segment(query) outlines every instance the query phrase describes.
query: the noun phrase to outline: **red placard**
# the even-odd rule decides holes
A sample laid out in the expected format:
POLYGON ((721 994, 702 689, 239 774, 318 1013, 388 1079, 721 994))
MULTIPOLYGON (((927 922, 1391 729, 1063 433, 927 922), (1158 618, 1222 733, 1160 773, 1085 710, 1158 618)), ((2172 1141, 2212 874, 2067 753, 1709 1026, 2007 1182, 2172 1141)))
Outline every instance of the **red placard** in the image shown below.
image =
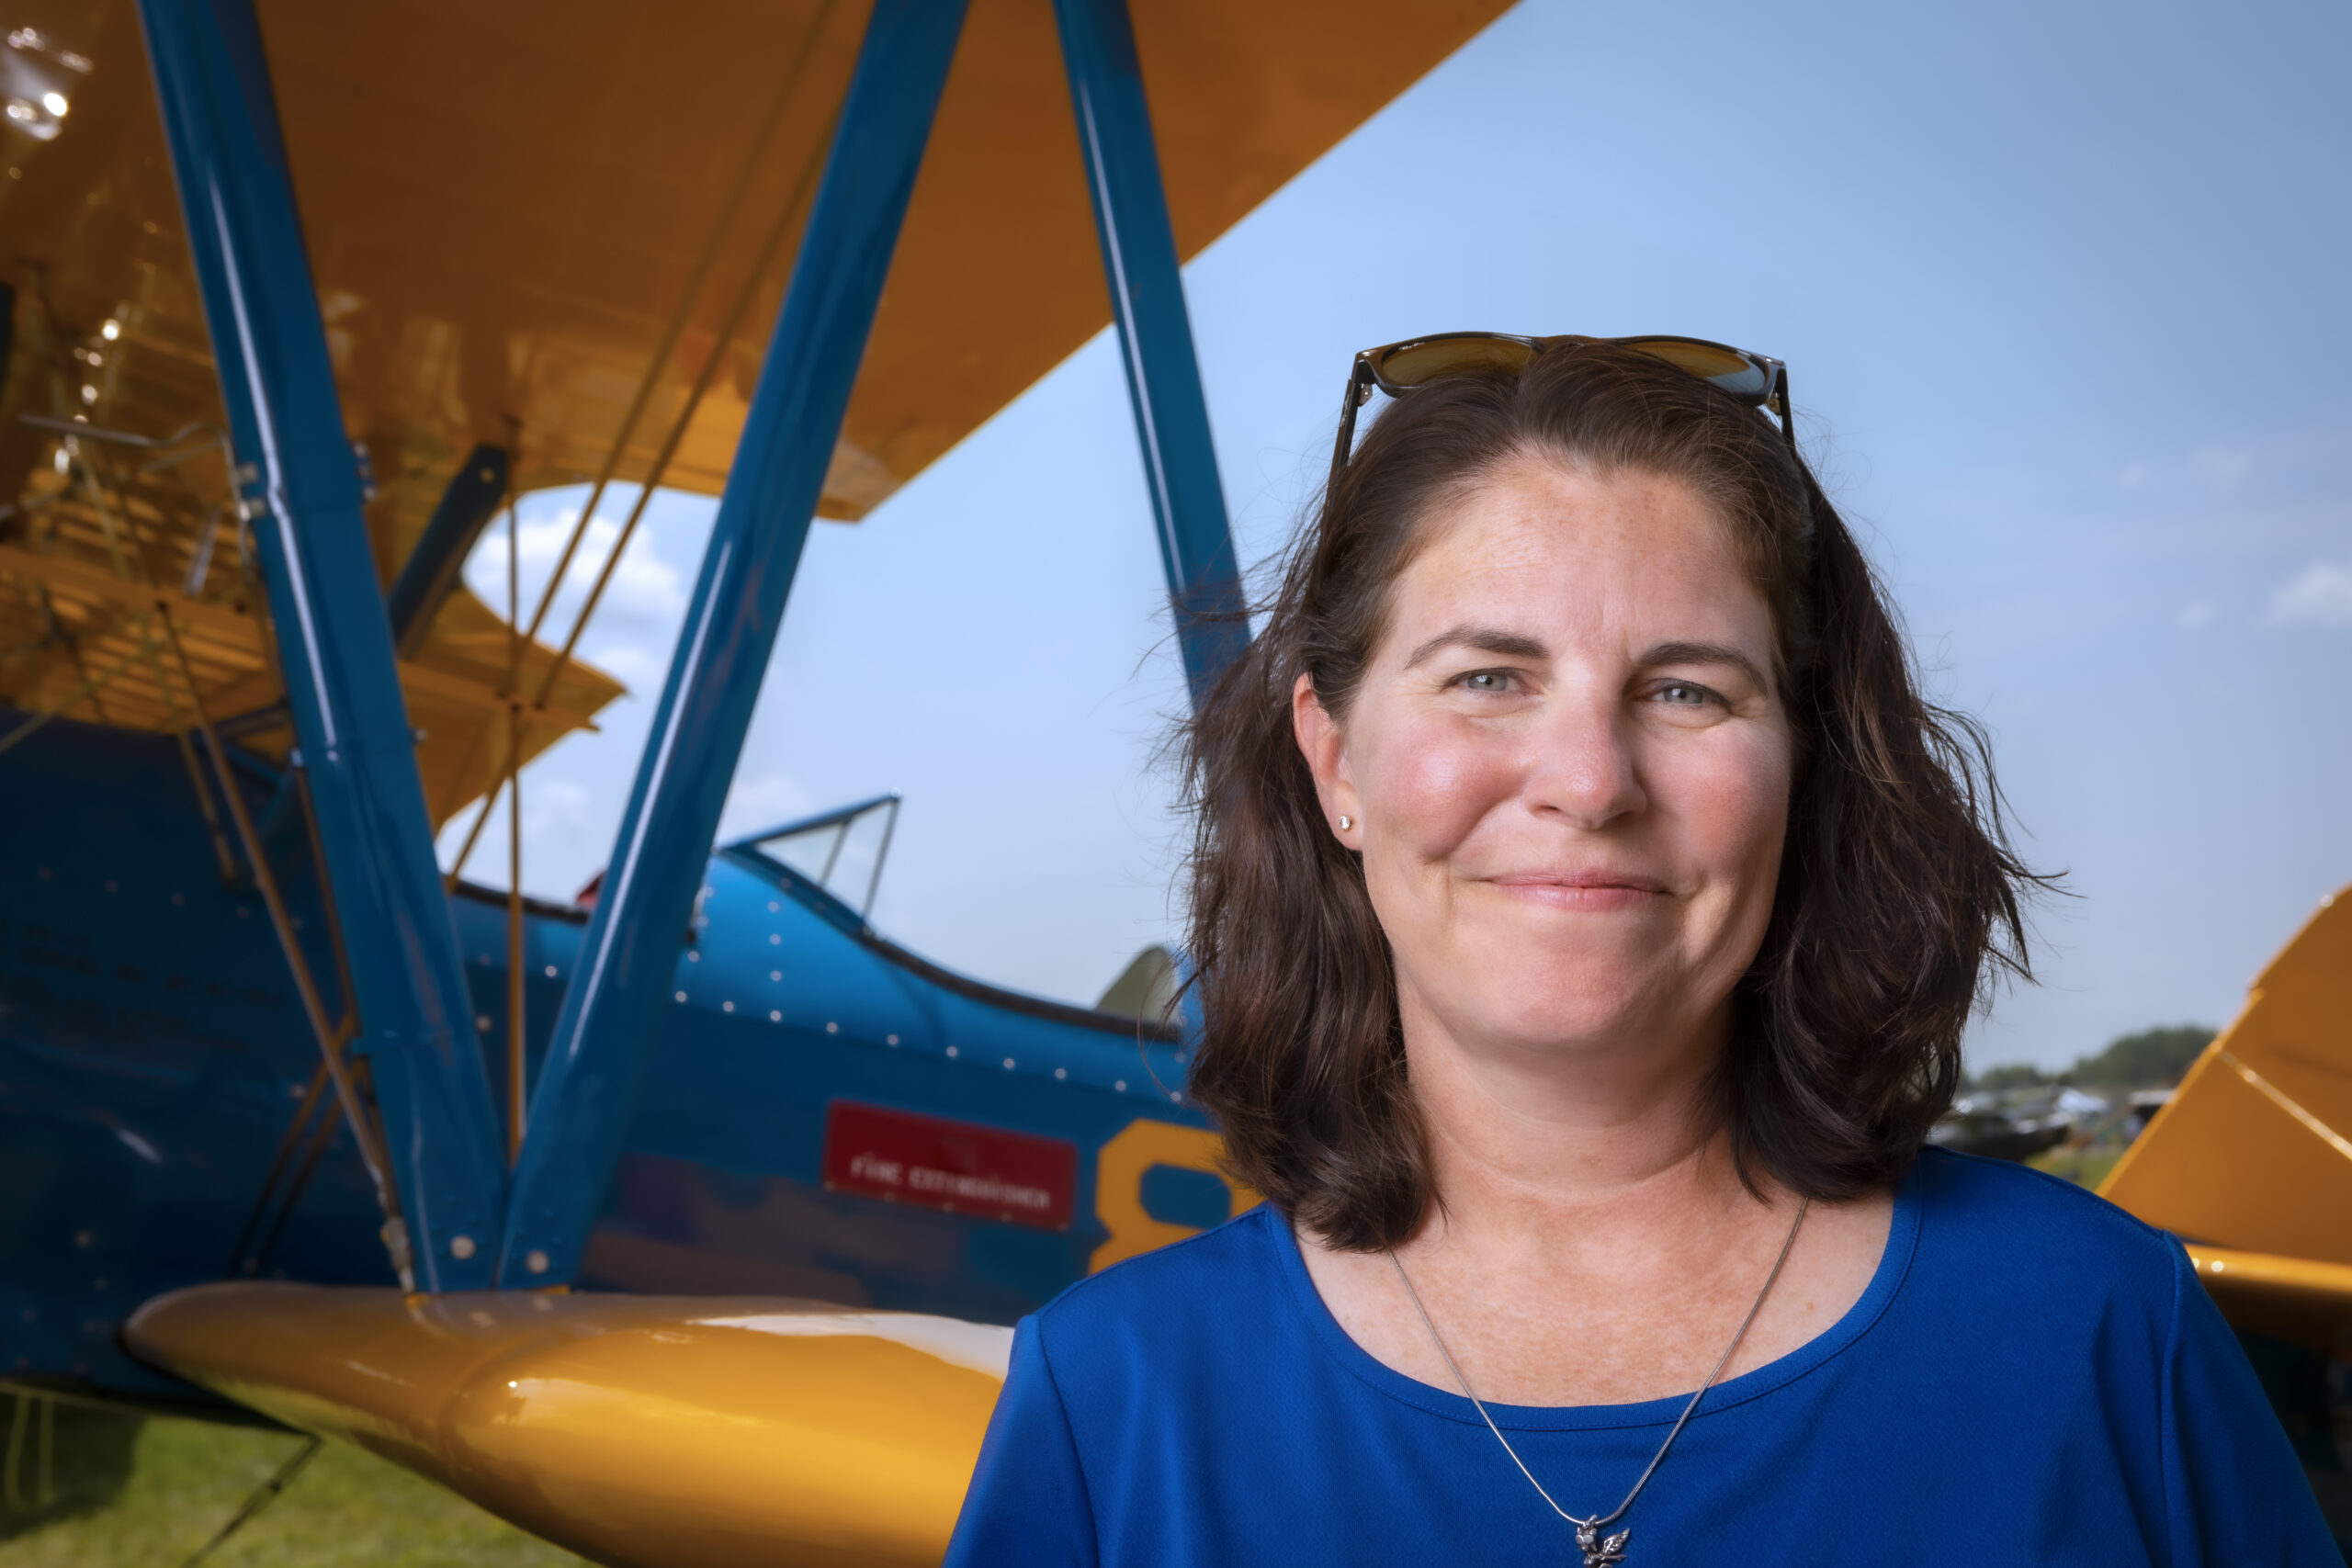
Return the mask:
POLYGON ((826 1188, 953 1213, 968 1213, 1036 1228, 1066 1229, 1072 1220, 1077 1148, 1069 1142, 838 1100, 829 1105, 821 1166, 826 1188))

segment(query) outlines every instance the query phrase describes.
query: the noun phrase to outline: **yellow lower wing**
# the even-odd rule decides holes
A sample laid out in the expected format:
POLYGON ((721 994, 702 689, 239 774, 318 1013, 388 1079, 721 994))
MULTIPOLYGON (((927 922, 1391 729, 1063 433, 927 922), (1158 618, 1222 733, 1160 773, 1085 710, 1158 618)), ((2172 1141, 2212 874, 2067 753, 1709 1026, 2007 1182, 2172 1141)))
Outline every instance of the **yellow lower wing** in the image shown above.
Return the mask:
POLYGON ((571 1550, 623 1568, 878 1568, 937 1562, 944 1551, 1010 1356, 1011 1329, 911 1314, 862 1312, 799 1301, 507 1292, 404 1297, 395 1291, 232 1282, 184 1290, 147 1303, 127 1328, 141 1356, 300 1429, 356 1442, 571 1550))

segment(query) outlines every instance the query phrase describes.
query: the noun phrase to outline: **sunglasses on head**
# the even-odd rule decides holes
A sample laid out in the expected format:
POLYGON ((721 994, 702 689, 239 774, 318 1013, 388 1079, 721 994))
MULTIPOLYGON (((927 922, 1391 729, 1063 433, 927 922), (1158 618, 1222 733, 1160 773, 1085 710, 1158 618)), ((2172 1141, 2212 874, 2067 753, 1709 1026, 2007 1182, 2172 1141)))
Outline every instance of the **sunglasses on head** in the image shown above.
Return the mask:
POLYGON ((1540 337, 1486 333, 1453 333, 1408 340, 1363 351, 1355 355, 1344 398, 1330 474, 1334 486, 1351 457, 1357 412, 1375 388, 1395 399, 1447 375, 1476 372, 1518 375, 1542 355, 1557 348, 1604 343, 1650 355, 1719 388, 1744 404, 1777 414, 1792 452, 1795 447, 1785 365, 1779 360, 1705 340, 1671 336, 1599 338, 1573 334, 1540 337))

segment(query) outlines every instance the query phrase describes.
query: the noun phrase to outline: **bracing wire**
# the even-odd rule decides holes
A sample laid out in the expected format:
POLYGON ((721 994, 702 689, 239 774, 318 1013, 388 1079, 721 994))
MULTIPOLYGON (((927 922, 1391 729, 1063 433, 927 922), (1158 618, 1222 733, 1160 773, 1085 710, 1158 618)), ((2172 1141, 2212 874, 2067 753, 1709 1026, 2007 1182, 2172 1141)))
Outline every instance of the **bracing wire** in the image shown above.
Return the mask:
MULTIPOLYGON (((727 231, 731 225, 766 143, 795 96, 836 0, 824 0, 814 15, 694 269, 597 479, 573 525, 523 637, 535 639, 553 604, 659 377, 673 349, 727 231)), ((753 262, 707 356, 577 615, 529 705, 542 711, 591 620, 632 536, 723 358, 746 310, 801 205, 831 138, 830 122, 753 262)), ((444 877, 444 886, 454 890, 502 795, 518 772, 519 727, 509 725, 507 755, 444 877)))
POLYGON ((195 1568, 284 1494, 285 1489, 317 1453, 323 1440, 314 1435, 307 1435, 301 1446, 267 1479, 248 1496, 234 1515, 209 1540, 183 1562, 180 1568, 195 1568))
POLYGON ((729 191, 618 428, 586 502, 581 512, 529 624, 526 637, 536 639, 604 495, 616 475, 629 441, 690 316, 691 311, 747 192, 769 141, 790 106, 835 0, 823 0, 803 36, 793 61, 751 143, 732 187, 729 191))

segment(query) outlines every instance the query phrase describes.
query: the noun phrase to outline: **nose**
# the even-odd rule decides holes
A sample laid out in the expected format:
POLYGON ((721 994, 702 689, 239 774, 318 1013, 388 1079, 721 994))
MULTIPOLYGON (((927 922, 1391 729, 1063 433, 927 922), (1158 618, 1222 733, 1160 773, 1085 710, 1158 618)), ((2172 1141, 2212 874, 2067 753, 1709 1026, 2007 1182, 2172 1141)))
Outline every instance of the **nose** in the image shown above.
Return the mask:
POLYGON ((1530 736, 1532 748, 1521 795, 1528 807, 1537 815, 1554 817, 1583 830, 1597 830, 1643 811, 1647 802, 1637 773, 1630 724, 1622 705, 1596 694, 1560 700, 1530 736))

